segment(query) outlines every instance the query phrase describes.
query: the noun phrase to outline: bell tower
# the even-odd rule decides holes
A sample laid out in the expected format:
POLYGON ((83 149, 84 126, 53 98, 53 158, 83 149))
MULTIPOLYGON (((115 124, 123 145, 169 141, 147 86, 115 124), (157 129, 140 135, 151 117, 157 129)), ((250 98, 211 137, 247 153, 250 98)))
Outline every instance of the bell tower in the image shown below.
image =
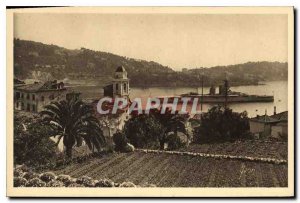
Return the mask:
POLYGON ((116 69, 113 81, 113 97, 128 97, 129 95, 129 80, 127 76, 127 72, 123 66, 120 66, 116 69))

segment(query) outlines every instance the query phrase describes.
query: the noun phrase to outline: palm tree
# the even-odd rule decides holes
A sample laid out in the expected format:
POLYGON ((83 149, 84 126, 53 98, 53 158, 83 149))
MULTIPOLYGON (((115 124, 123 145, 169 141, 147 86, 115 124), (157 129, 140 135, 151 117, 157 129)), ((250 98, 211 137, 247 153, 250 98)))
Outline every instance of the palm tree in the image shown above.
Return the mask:
POLYGON ((179 131, 187 136, 189 136, 188 135, 185 124, 186 121, 189 116, 190 115, 182 115, 177 111, 173 114, 169 108, 167 108, 165 113, 163 114, 161 113, 162 109, 151 109, 151 114, 155 116, 160 122, 164 127, 162 135, 160 139, 160 149, 164 149, 164 144, 167 140, 167 137, 168 133, 173 132, 177 137, 179 131))
POLYGON ((93 110, 91 106, 86 104, 78 99, 70 99, 57 102, 53 102, 45 107, 45 109, 41 113, 45 122, 49 124, 53 132, 52 136, 58 137, 57 146, 62 138, 63 139, 63 143, 66 149, 66 155, 68 158, 72 158, 72 149, 75 145, 80 146, 85 142, 93 152, 96 148, 99 152, 105 143, 105 139, 99 123, 97 119, 93 116, 93 110))

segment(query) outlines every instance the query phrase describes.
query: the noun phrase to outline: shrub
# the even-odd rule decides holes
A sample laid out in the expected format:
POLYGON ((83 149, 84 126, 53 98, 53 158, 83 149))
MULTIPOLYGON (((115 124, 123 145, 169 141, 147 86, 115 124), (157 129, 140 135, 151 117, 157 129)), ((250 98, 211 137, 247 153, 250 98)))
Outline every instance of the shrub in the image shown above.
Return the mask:
POLYGON ((124 151, 127 144, 128 140, 125 135, 124 133, 120 132, 116 132, 113 136, 113 140, 115 144, 115 151, 119 151, 123 152, 124 151))
POLYGON ((32 179, 27 182, 26 187, 45 187, 46 185, 47 184, 38 178, 34 178, 32 179))
POLYGON ((95 187, 114 187, 114 182, 108 179, 103 179, 99 180, 97 183, 96 181, 95 187))
POLYGON ((203 114, 201 118, 201 126, 194 128, 194 136, 193 141, 196 143, 214 143, 221 142, 232 141, 251 138, 249 131, 249 123, 248 119, 247 112, 239 113, 233 112, 231 109, 220 106, 213 106, 208 112, 203 114))
POLYGON ((23 164, 24 165, 18 165, 14 168, 18 170, 19 170, 23 172, 29 172, 30 170, 27 166, 23 164))
POLYGON ((14 187, 25 187, 27 183, 27 180, 25 178, 19 177, 14 177, 14 187))
POLYGON ((184 144, 181 140, 179 136, 175 134, 172 134, 168 136, 167 141, 168 146, 168 150, 175 150, 180 148, 184 146, 184 144))
POLYGON ((63 183, 60 181, 54 180, 49 181, 47 184, 46 182, 46 187, 64 187, 65 186, 64 183, 63 183))
POLYGON ((56 179, 58 181, 60 181, 64 183, 65 185, 70 183, 72 179, 71 178, 69 175, 65 175, 61 174, 62 175, 58 175, 56 179))
POLYGON ((67 186, 68 187, 85 187, 83 185, 76 183, 72 183, 67 186))
POLYGON ((287 142, 288 140, 288 135, 285 133, 279 133, 279 140, 282 141, 287 142))
POLYGON ((32 167, 39 167, 48 166, 55 163, 56 157, 57 148, 54 142, 50 139, 51 129, 38 119, 33 120, 26 117, 25 116, 21 117, 17 114, 15 114, 14 119, 14 164, 24 164, 29 165, 32 167))
POLYGON ((52 172, 46 172, 44 173, 43 173, 40 175, 40 179, 45 182, 47 182, 51 181, 55 179, 55 174, 52 172))
POLYGON ((125 147, 124 152, 133 152, 135 149, 135 147, 129 143, 127 143, 125 147))
POLYGON ((132 145, 137 148, 155 148, 153 149, 159 148, 160 144, 160 142, 159 141, 162 133, 162 124, 153 116, 152 115, 140 114, 141 115, 134 116, 128 120, 125 124, 124 129, 124 133, 132 145))
POLYGON ((94 187, 95 185, 95 181, 90 177, 87 176, 83 176, 79 178, 76 180, 76 183, 83 185, 86 187, 94 187))
POLYGON ((22 177, 26 179, 26 180, 30 180, 34 178, 38 178, 40 176, 36 173, 32 172, 25 172, 22 177))
POLYGON ((130 182, 123 182, 122 185, 121 183, 119 187, 136 187, 136 185, 134 183, 130 182))
POLYGON ((24 173, 21 169, 17 168, 15 169, 14 170, 14 177, 22 177, 24 173))
POLYGON ((68 180, 66 180, 63 182, 65 186, 67 186, 71 184, 76 183, 77 179, 75 178, 71 178, 68 180))

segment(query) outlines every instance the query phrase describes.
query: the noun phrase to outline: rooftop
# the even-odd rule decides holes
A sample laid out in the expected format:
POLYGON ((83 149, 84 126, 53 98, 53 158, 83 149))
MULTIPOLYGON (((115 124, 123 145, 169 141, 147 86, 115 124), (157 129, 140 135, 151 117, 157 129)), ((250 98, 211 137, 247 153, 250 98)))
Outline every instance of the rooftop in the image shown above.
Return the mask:
POLYGON ((271 116, 265 115, 255 117, 250 119, 251 121, 267 123, 272 123, 284 121, 288 121, 288 111, 284 111, 284 112, 279 113, 271 116))
POLYGON ((65 90, 63 82, 57 83, 57 81, 55 80, 53 81, 48 81, 44 83, 40 82, 36 82, 32 84, 27 84, 21 85, 16 87, 17 90, 21 90, 31 92, 47 91, 52 90, 65 90))

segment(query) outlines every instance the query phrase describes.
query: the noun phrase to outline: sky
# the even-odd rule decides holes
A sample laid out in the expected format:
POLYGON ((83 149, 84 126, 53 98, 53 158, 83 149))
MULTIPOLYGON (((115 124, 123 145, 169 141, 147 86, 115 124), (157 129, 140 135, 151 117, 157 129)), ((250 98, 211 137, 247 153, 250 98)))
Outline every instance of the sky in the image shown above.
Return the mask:
POLYGON ((207 67, 236 64, 252 61, 275 61, 286 62, 288 55, 288 42, 287 15, 271 14, 83 14, 37 13, 20 13, 14 15, 14 37, 26 40, 30 40, 49 44, 53 44, 71 49, 78 49, 82 47, 94 50, 107 52, 132 58, 158 62, 177 70, 184 68, 207 67))

